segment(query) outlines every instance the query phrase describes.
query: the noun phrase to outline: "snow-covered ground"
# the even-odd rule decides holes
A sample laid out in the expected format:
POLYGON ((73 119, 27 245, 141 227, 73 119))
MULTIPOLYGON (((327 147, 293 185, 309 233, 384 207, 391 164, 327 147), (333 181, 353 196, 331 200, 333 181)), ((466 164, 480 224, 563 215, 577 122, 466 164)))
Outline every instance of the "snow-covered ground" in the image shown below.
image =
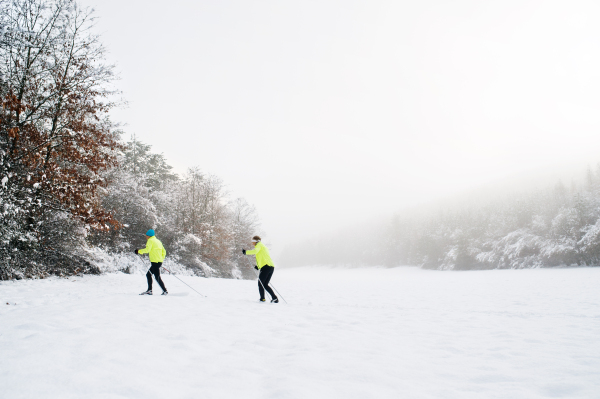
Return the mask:
POLYGON ((600 398, 600 268, 443 272, 404 267, 391 269, 339 269, 307 268, 276 270, 273 283, 290 304, 259 303, 255 282, 181 276, 186 282, 209 297, 202 298, 171 276, 163 276, 171 296, 137 296, 146 286, 142 275, 113 274, 72 278, 0 283, 0 397, 4 399, 23 398, 237 398, 447 398, 600 398))

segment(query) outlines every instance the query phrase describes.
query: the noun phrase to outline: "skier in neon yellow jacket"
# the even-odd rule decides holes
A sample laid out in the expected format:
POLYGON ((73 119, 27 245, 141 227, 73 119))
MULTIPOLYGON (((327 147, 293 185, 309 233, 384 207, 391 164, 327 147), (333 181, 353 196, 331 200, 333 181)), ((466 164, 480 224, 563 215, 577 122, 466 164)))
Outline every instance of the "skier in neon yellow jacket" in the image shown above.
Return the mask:
POLYGON ((266 289, 272 298, 271 303, 278 303, 278 299, 269 284, 269 283, 274 271, 274 264, 271 258, 267 247, 261 242, 261 238, 258 236, 254 236, 252 240, 255 249, 246 251, 244 248, 242 251, 244 255, 256 255, 256 264, 255 269, 259 270, 258 285, 261 302, 265 302, 265 297, 264 290, 266 289))
POLYGON ((152 273, 162 289, 163 291, 162 295, 167 295, 168 293, 166 288, 160 276, 160 268, 166 256, 166 251, 162 243, 156 238, 154 230, 150 229, 146 234, 147 243, 144 249, 135 250, 135 254, 144 254, 148 253, 151 264, 151 268, 146 274, 148 285, 148 290, 139 295, 152 295, 152 273))

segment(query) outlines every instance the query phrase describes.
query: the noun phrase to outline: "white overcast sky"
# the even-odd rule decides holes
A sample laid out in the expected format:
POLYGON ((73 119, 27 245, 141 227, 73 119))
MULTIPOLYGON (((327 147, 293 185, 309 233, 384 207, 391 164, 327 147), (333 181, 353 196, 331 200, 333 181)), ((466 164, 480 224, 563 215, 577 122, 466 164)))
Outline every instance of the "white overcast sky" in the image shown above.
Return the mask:
POLYGON ((265 233, 277 253, 287 244, 344 225, 456 193, 512 175, 561 163, 600 162, 600 1, 455 0, 383 1, 320 0, 286 1, 212 1, 84 0, 100 16, 98 27, 122 80, 118 84, 130 106, 115 113, 115 119, 127 124, 125 130, 162 152, 179 173, 194 164, 224 180, 233 196, 242 196, 257 207, 265 233))

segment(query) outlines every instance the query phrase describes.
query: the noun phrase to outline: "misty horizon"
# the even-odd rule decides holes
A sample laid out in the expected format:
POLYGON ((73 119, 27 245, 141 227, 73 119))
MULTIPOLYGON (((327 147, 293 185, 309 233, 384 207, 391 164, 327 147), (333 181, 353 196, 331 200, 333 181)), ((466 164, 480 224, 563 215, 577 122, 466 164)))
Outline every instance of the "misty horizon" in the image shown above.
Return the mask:
POLYGON ((113 119, 124 124, 125 139, 134 134, 164 156, 179 174, 195 166, 222 179, 232 197, 243 197, 256 207, 263 230, 277 253, 292 242, 353 223, 382 217, 423 204, 453 197, 490 183, 564 164, 595 165, 600 144, 598 110, 600 55, 597 50, 599 6, 593 2, 536 1, 491 3, 426 1, 418 4, 386 1, 364 3, 335 1, 291 3, 263 2, 191 3, 176 1, 168 7, 150 6, 146 3, 86 0, 96 11, 98 29, 121 78, 117 85, 129 107, 113 111, 113 119))

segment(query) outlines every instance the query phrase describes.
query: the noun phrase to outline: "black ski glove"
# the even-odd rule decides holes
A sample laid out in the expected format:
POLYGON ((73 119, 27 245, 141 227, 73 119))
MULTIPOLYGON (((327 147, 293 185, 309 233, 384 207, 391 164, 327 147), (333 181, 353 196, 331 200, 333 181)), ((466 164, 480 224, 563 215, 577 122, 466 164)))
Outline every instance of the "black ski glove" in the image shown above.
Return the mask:
POLYGON ((254 266, 254 269, 259 270, 258 266, 254 266))
POLYGON ((242 252, 245 256, 246 254, 246 250, 244 249, 242 249, 242 252))
POLYGON ((138 254, 138 249, 135 249, 134 253, 137 254, 138 254))

